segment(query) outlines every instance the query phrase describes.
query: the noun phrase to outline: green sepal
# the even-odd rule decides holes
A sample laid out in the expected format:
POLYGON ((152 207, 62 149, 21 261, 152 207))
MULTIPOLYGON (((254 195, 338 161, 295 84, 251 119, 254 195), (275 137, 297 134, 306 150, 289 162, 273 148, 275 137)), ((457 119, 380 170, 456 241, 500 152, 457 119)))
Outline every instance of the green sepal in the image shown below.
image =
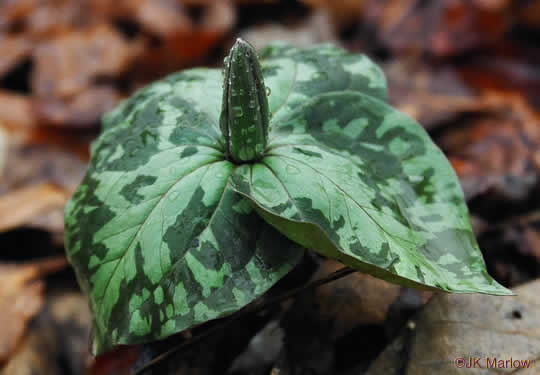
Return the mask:
POLYGON ((226 154, 236 163, 252 162, 261 158, 265 149, 267 140, 269 119, 269 111, 266 87, 264 82, 260 64, 256 52, 253 47, 239 38, 234 45, 225 61, 222 110, 220 118, 220 127, 226 143, 226 154))

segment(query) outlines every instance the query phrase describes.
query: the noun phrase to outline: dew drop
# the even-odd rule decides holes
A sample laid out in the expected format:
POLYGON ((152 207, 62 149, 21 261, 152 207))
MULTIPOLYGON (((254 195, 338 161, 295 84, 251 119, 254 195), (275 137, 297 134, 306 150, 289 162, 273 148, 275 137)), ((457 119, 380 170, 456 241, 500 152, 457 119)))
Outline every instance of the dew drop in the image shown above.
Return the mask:
POLYGON ((298 174, 300 173, 300 169, 292 165, 287 165, 286 170, 288 173, 293 174, 298 174))
POLYGON ((231 109, 233 109, 233 113, 235 117, 239 118, 243 117, 243 111, 241 106, 235 106, 231 109))
POLYGON ((263 150, 263 145, 259 144, 258 143, 255 147, 255 151, 258 153, 261 153, 263 150))
POLYGON ((267 86, 266 85, 265 91, 266 89, 266 95, 269 96, 271 95, 271 88, 267 86))
POLYGON ((241 135, 245 136, 245 134, 246 136, 248 132, 247 129, 241 129, 241 135))
POLYGON ((246 129, 251 133, 255 132, 255 125, 251 125, 246 129))
POLYGON ((311 75, 311 79, 316 80, 324 80, 328 79, 328 73, 327 73, 323 71, 316 71, 311 75))
POLYGON ((233 97, 238 95, 237 91, 235 90, 237 89, 232 88, 231 90, 231 94, 233 97))
POLYGON ((252 109, 255 108, 256 105, 255 100, 251 99, 253 100, 250 100, 248 105, 250 109, 251 107, 252 109))
POLYGON ((177 191, 174 191, 170 193, 168 197, 169 200, 172 201, 176 200, 179 194, 177 191))

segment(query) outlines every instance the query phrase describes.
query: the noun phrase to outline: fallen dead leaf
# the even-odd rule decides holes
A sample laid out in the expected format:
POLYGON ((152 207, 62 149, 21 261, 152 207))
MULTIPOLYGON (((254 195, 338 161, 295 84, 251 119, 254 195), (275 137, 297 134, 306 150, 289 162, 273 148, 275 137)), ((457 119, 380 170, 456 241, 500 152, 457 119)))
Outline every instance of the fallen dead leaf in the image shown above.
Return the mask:
POLYGON ((417 60, 396 59, 389 63, 384 65, 384 70, 386 74, 389 88, 389 101, 399 109, 415 119, 427 129, 432 129, 465 113, 476 112, 490 110, 491 106, 481 97, 475 95, 463 82, 459 75, 452 66, 448 65, 437 68, 421 63, 417 60))
POLYGON ((33 53, 35 67, 32 73, 32 86, 33 94, 38 97, 47 97, 68 98, 81 92, 92 85, 98 79, 103 79, 118 75, 126 72, 139 54, 141 46, 138 42, 129 42, 118 32, 106 24, 102 24, 86 31, 73 31, 61 34, 57 37, 36 47, 33 53))
MULTIPOLYGON (((306 371, 314 371, 321 374, 334 373, 339 370, 336 360, 337 347, 343 342, 357 342, 356 335, 374 335, 378 338, 369 344, 369 348, 356 348, 363 353, 356 355, 356 361, 365 361, 384 339, 384 323, 392 305, 398 298, 403 288, 362 273, 352 273, 352 274, 299 295, 281 321, 285 334, 285 351, 290 359, 291 373, 306 371), (372 331, 366 333, 367 328, 372 331)), ((329 260, 323 262, 313 279, 318 279, 344 266, 338 262, 329 260)))
POLYGON ((0 2, 0 29, 7 29, 23 19, 37 6, 40 1, 38 0, 7 0, 0 2))
POLYGON ((85 373, 88 375, 128 375, 132 372, 131 370, 138 359, 140 354, 140 348, 136 346, 125 346, 123 347, 119 347, 94 359, 90 364, 85 373))
POLYGON ((468 125, 461 128, 455 129, 441 137, 440 144, 447 154, 459 177, 467 198, 470 199, 492 189, 500 195, 511 201, 520 201, 526 198, 538 180, 538 166, 535 162, 538 158, 538 147, 540 140, 534 129, 532 135, 528 128, 532 125, 524 121, 514 112, 508 111, 501 107, 501 111, 469 120, 468 125))
POLYGON ((391 344, 385 350, 371 366, 366 375, 430 374, 510 374, 529 375, 538 374, 540 370, 540 303, 538 299, 540 292, 540 279, 515 289, 516 297, 503 297, 473 294, 467 295, 439 295, 433 298, 420 313, 410 320, 404 332, 391 344), (530 361, 529 368, 513 368, 506 363, 505 367, 489 368, 486 359, 530 361), (457 368, 455 360, 463 357, 467 362, 469 358, 480 358, 481 368, 457 368))
POLYGON ((46 39, 69 31, 73 29, 82 29, 90 27, 94 25, 100 21, 95 13, 90 10, 95 0, 87 1, 64 1, 41 1, 26 15, 24 24, 27 32, 35 39, 46 39))
POLYGON ((0 212, 5 213, 1 216, 0 223, 0 232, 7 231, 30 222, 40 215, 50 212, 56 209, 62 209, 71 194, 55 185, 47 183, 41 183, 13 191, 0 197, 0 212))
POLYGON ((63 374, 59 361, 57 360, 59 356, 59 351, 56 345, 57 338, 57 334, 54 329, 53 323, 40 315, 36 320, 29 331, 21 341, 16 351, 3 368, 0 368, 0 375, 52 375, 63 374))
POLYGON ((60 243, 63 236, 63 208, 65 203, 82 179, 86 170, 86 161, 88 150, 88 135, 83 137, 79 134, 71 135, 62 133, 58 130, 46 132, 44 128, 39 127, 28 129, 9 129, 9 143, 2 176, 0 183, 0 206, 5 214, 0 217, 0 231, 10 230, 22 225, 48 230, 60 243))
POLYGON ((419 0, 371 0, 366 3, 366 21, 377 29, 377 34, 380 39, 390 50, 398 52, 413 52, 418 53, 427 52, 438 57, 444 57, 456 55, 480 46, 491 45, 500 39, 511 26, 514 20, 512 16, 520 5, 508 0, 490 1, 476 0, 472 1, 454 0, 435 0, 427 2, 419 0))
POLYGON ((8 137, 7 133, 3 130, 1 126, 0 127, 0 181, 1 181, 5 164, 7 156, 8 146, 8 137))
POLYGON ((133 1, 129 3, 130 7, 129 12, 133 14, 134 18, 140 23, 142 27, 149 31, 162 36, 179 31, 189 31, 193 26, 190 18, 186 11, 184 3, 173 0, 144 0, 135 2, 133 1))
POLYGON ((302 2, 318 9, 323 9, 329 13, 337 24, 346 26, 353 22, 358 20, 364 11, 366 0, 302 0, 302 2))
POLYGON ((36 118, 33 111, 31 100, 29 96, 17 94, 3 90, 0 90, 0 120, 1 126, 13 131, 26 131, 31 128, 36 126, 36 118))
POLYGON ((45 285, 41 278, 48 274, 58 271, 67 265, 67 260, 63 257, 51 258, 24 264, 0 264, 0 312, 0 325, 2 328, 2 334, 0 338, 0 364, 6 361, 17 346, 24 334, 26 327, 29 322, 40 310, 44 302, 44 298, 43 294, 45 285))
POLYGON ((111 86, 106 86, 102 85, 90 87, 78 94, 66 99, 51 97, 47 97, 37 98, 34 102, 35 113, 38 119, 44 124, 55 126, 67 126, 80 128, 89 127, 99 123, 103 113, 107 112, 113 109, 120 100, 121 96, 116 89, 111 86))
MULTIPOLYGON (((153 31, 158 38, 157 46, 151 46, 146 48, 136 68, 135 75, 144 80, 154 79, 164 74, 181 69, 199 62, 204 57, 221 41, 232 28, 236 21, 236 13, 231 2, 222 0, 200 3, 197 8, 198 17, 188 16, 187 7, 174 6, 176 21, 169 21, 165 24, 159 14, 169 11, 167 7, 160 9, 160 4, 171 2, 166 0, 159 1, 147 1, 148 5, 137 11, 137 18, 148 30, 153 31), (148 16, 139 12, 149 12, 148 16)), ((173 16, 169 15, 165 18, 169 19, 173 16)))
POLYGON ((538 227, 540 223, 536 223, 536 226, 529 226, 525 228, 524 233, 525 245, 523 251, 526 254, 531 255, 537 259, 538 263, 540 263, 540 232, 538 227))
MULTIPOLYGON (((346 277, 324 285, 315 290, 313 299, 318 305, 318 314, 332 322, 334 339, 338 338, 358 325, 371 324, 383 324, 390 307, 400 294, 401 287, 363 273, 356 272, 346 277)), ((344 266, 341 263, 329 260, 324 262, 314 277, 319 278, 336 271, 344 266)))
POLYGON ((75 137, 64 136, 59 132, 33 131, 29 132, 15 133, 9 132, 10 138, 4 176, 0 185, 0 196, 21 188, 40 183, 51 183, 67 190, 74 190, 81 181, 86 169, 86 162, 88 150, 88 140, 81 136, 75 137))
POLYGON ((58 341, 57 346, 61 351, 71 371, 71 374, 83 374, 83 369, 86 369, 92 360, 89 347, 90 329, 92 316, 90 312, 87 299, 79 292, 70 291, 48 294, 46 310, 54 322, 54 326, 58 333, 58 341))
POLYGON ((2 77, 24 59, 30 56, 32 44, 28 39, 22 36, 6 36, 0 34, 0 78, 2 77))
POLYGON ((538 29, 540 26, 540 1, 536 0, 532 1, 528 1, 525 5, 521 10, 519 14, 520 22, 532 28, 538 29))

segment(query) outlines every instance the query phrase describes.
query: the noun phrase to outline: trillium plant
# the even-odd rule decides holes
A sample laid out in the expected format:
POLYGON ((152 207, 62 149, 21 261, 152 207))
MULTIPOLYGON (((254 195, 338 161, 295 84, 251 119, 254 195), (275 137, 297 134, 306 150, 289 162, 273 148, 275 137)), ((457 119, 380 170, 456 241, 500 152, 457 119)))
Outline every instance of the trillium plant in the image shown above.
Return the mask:
POLYGON ((208 321, 230 315, 253 301, 297 266, 306 248, 360 271, 403 286, 462 293, 512 294, 489 276, 473 234, 460 184, 444 155, 417 123, 388 105, 385 78, 380 69, 366 57, 327 44, 305 49, 279 44, 269 46, 258 55, 248 43, 238 40, 225 60, 224 70, 198 68, 175 73, 142 89, 104 117, 103 132, 91 147, 91 162, 86 176, 66 208, 66 243, 68 255, 93 312, 93 352, 100 354, 119 344, 140 343, 160 339, 208 321))

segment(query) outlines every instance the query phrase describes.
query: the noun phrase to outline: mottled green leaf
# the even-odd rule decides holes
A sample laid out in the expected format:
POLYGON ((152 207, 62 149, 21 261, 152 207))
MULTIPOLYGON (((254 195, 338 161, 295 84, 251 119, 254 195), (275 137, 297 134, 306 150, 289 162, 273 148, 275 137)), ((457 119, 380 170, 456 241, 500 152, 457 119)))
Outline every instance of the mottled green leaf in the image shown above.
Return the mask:
POLYGON ((143 90, 106 116, 104 132, 92 147, 92 160, 87 175, 66 208, 66 248, 81 285, 89 297, 94 319, 94 352, 100 353, 117 344, 128 344, 155 340, 236 311, 262 294, 296 265, 301 258, 302 250, 267 224, 255 213, 247 200, 231 190, 228 183, 235 165, 224 159, 220 134, 217 125, 220 108, 221 73, 214 70, 193 70, 185 73, 174 75, 143 90))
POLYGON ((412 120, 375 98, 358 92, 345 91, 319 95, 294 110, 281 115, 280 121, 272 124, 273 130, 265 157, 260 164, 242 166, 233 173, 233 188, 254 202, 264 219, 294 241, 383 279, 404 285, 456 292, 476 292, 498 294, 510 293, 488 275, 480 252, 471 229, 467 209, 459 183, 451 167, 442 153, 432 142, 424 130, 412 120))
POLYGON ((283 44, 274 44, 263 50, 261 54, 263 60, 263 72, 265 83, 270 93, 269 98, 269 105, 274 124, 279 124, 280 118, 287 116, 290 111, 304 104, 316 95, 332 92, 341 92, 345 90, 361 92, 380 99, 386 101, 387 97, 386 79, 381 70, 366 55, 356 54, 351 54, 342 49, 329 44, 323 45, 317 45, 310 48, 302 49, 283 44))

